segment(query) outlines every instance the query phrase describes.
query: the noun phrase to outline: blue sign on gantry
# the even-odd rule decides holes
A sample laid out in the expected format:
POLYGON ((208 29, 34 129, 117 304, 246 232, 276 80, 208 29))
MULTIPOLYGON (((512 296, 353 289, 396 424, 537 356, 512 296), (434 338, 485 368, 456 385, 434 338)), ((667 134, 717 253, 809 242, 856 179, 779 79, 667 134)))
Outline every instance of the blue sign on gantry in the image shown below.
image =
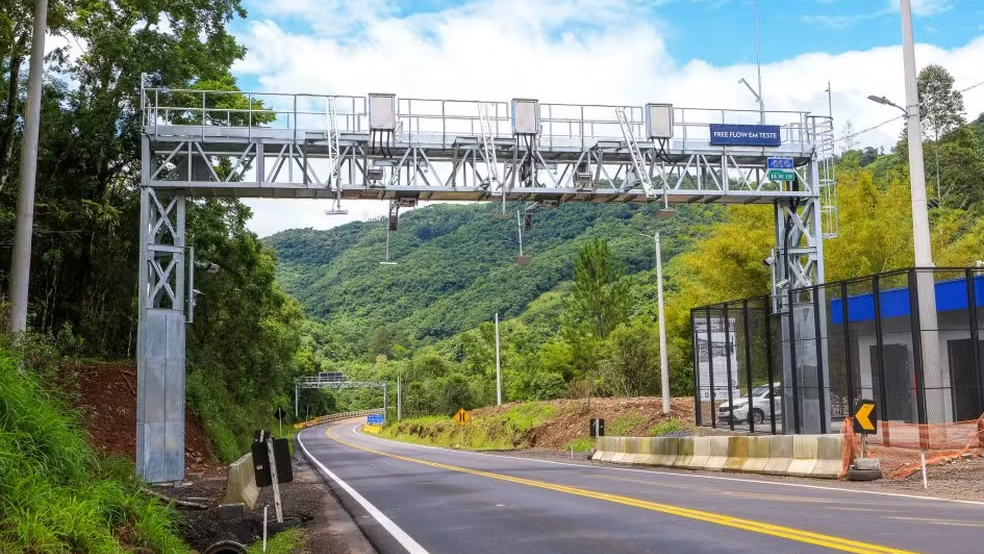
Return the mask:
POLYGON ((776 125, 744 125, 722 124, 710 124, 710 145, 776 147, 781 146, 780 127, 776 125))

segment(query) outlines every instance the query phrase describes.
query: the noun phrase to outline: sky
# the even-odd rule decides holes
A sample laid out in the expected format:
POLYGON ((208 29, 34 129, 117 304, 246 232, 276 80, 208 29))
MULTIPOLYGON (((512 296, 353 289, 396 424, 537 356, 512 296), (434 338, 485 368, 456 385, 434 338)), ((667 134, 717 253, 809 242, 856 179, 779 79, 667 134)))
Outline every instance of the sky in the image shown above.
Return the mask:
MULTIPOLYGON (((491 99, 536 98, 544 102, 635 104, 667 102, 684 107, 758 109, 754 96, 738 80, 743 77, 756 83, 756 3, 752 0, 263 0, 246 0, 248 19, 234 23, 232 31, 249 52, 233 69, 243 90, 360 95, 388 91, 405 98, 491 99)), ((898 103, 905 103, 899 0, 760 0, 757 6, 765 109, 828 112, 828 81, 838 136, 864 130, 899 114, 893 108, 868 102, 867 95, 884 95, 898 103)), ((984 82, 984 0, 912 0, 917 64, 941 63, 954 75, 958 89, 984 82)), ((349 216, 326 216, 327 200, 246 200, 255 212, 249 227, 260 236, 297 227, 325 228, 386 213, 386 202, 345 202, 349 216)), ((858 135, 851 146, 892 146, 902 129, 901 120, 858 135)), ((964 92, 968 118, 984 113, 984 85, 964 92)))

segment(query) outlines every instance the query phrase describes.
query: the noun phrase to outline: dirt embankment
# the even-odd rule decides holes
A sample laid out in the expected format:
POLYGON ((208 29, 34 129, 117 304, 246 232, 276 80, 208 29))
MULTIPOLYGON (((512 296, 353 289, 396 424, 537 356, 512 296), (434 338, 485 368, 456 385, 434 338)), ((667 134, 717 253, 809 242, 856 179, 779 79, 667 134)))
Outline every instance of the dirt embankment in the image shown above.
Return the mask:
MULTIPOLYGON (((99 454, 135 459, 136 400, 136 367, 128 363, 107 362, 96 364, 73 364, 69 369, 74 372, 78 396, 77 407, 82 414, 84 423, 90 434, 94 448, 99 454)), ((214 455, 210 443, 202 425, 186 411, 185 425, 186 471, 211 473, 225 469, 214 455)))
MULTIPOLYGON (((680 420, 688 425, 693 425, 693 398, 672 398, 670 414, 662 414, 662 398, 654 397, 622 398, 563 399, 547 402, 556 409, 553 414, 533 427, 529 446, 539 448, 562 448, 570 442, 589 435, 590 420, 600 418, 605 420, 607 435, 614 435, 613 430, 628 436, 646 436, 659 424, 670 419, 680 420)), ((480 417, 504 413, 521 403, 509 403, 501 406, 478 409, 473 412, 473 416, 480 417)))
POLYGON ((457 448, 463 440, 465 448, 488 450, 540 449, 555 450, 573 448, 580 451, 590 448, 590 419, 605 419, 605 435, 647 436, 693 432, 693 398, 676 398, 672 401, 670 414, 662 414, 662 399, 653 397, 621 398, 565 399, 543 402, 515 402, 496 407, 479 408, 471 411, 472 420, 463 430, 451 418, 433 417, 406 420, 383 429, 382 434, 391 438, 457 448))

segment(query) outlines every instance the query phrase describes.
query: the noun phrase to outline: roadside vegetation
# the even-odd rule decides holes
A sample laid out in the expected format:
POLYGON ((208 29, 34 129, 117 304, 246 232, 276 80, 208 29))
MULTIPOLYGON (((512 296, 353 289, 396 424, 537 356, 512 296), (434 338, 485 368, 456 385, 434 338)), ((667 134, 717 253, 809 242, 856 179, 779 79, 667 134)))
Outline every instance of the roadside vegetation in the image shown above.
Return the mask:
POLYGON ((384 426, 378 436, 412 443, 473 450, 510 450, 531 448, 583 452, 594 449, 594 440, 589 437, 589 421, 594 418, 606 419, 606 435, 653 436, 689 434, 693 428, 692 420, 693 400, 688 398, 673 398, 670 415, 662 414, 660 397, 636 397, 581 400, 566 399, 550 401, 519 402, 497 407, 480 408, 470 412, 472 419, 462 428, 452 417, 430 416, 406 419, 400 422, 391 421, 384 426))
POLYGON ((306 531, 302 528, 291 528, 280 532, 273 536, 268 538, 265 553, 263 547, 262 539, 247 547, 247 554, 293 554, 305 551, 306 543, 306 531))
POLYGON ((463 428, 451 418, 431 416, 411 419, 389 424, 383 427, 378 435, 413 443, 479 450, 508 450, 530 447, 533 442, 532 430, 548 420, 556 411, 556 407, 546 403, 533 402, 517 405, 497 414, 474 418, 463 428))
POLYGON ((36 368, 26 365, 19 371, 23 359, 4 347, 0 352, 0 523, 0 553, 22 552, 53 553, 85 552, 96 554, 112 554, 139 551, 175 554, 189 551, 176 533, 178 518, 177 512, 140 493, 131 461, 99 458, 92 451, 84 431, 68 405, 42 387, 36 368))

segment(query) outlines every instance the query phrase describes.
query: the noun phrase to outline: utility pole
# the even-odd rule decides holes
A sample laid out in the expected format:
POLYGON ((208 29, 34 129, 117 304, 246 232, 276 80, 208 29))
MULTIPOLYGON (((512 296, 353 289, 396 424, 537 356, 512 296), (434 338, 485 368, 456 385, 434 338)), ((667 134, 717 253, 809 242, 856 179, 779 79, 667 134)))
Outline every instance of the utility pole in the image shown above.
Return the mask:
POLYGON ((401 377, 402 376, 398 375, 397 390, 397 420, 399 423, 402 419, 402 392, 401 377))
POLYGON ((662 271, 661 252, 661 240, 660 235, 657 231, 654 236, 656 256, 656 263, 658 287, 657 289, 658 295, 659 339, 661 374, 662 406, 663 414, 669 414, 671 410, 670 387, 670 381, 669 377, 667 343, 666 338, 662 271))
POLYGON ((932 259, 928 213, 920 113, 911 8, 910 0, 901 0, 906 103, 907 125, 914 237, 915 263, 917 267, 933 267, 932 259))
POLYGON ((499 327, 498 314, 496 311, 495 318, 495 329, 496 351, 496 381, 497 405, 502 405, 502 390, 501 371, 500 348, 499 327))
MULTIPOLYGON (((917 268, 935 268, 932 257, 921 127, 916 64, 910 0, 900 0, 901 5, 907 124, 915 264, 917 268)), ((933 272, 917 271, 915 277, 918 302, 919 321, 922 356, 922 379, 926 405, 943 405, 947 401, 943 392, 944 377, 939 368, 941 356, 935 290, 935 281, 933 272)), ((919 423, 923 424, 937 422, 929 420, 928 410, 922 410, 919 423)), ((916 376, 920 378, 918 365, 916 376)))
POLYGON ((39 126, 44 69, 44 56, 47 13, 47 0, 36 0, 34 17, 35 23, 33 32, 27 103, 24 115, 24 132, 22 145, 16 226, 10 278, 10 332, 15 333, 26 331, 27 325, 28 299, 32 243, 33 222, 39 135, 39 126))
POLYGON ((658 318, 661 377, 662 403, 663 414, 669 414, 671 410, 670 383, 669 374, 667 345, 665 327, 665 319, 661 251, 661 235, 657 232, 652 236, 638 232, 639 236, 654 240, 657 276, 658 318))

